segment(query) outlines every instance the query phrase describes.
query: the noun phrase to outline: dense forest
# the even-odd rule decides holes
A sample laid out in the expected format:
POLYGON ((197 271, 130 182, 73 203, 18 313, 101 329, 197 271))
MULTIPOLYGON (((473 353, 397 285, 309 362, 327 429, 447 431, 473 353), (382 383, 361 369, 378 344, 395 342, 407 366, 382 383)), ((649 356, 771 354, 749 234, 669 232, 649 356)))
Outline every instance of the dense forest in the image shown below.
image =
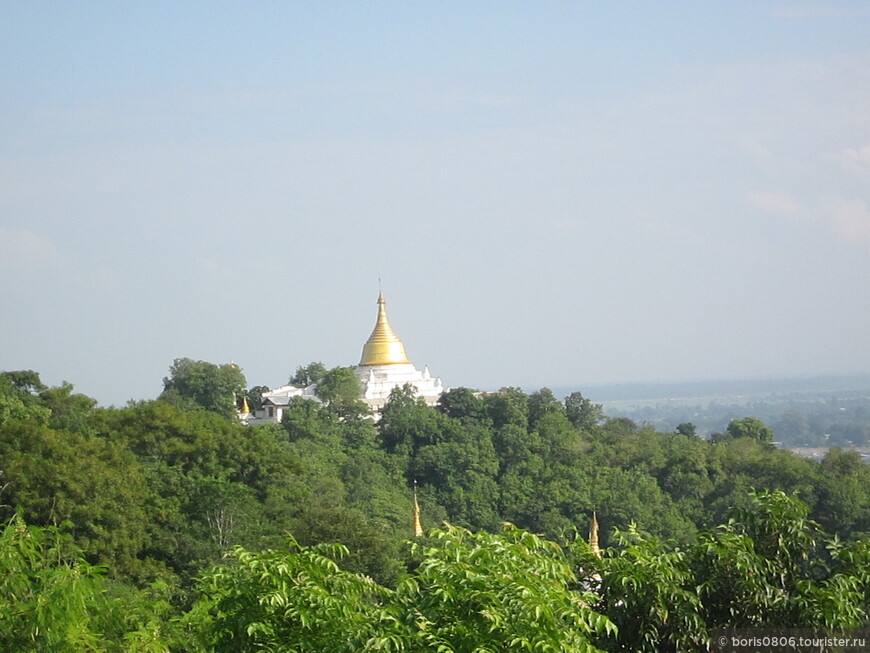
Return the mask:
POLYGON ((713 629, 726 626, 870 628, 870 468, 857 453, 834 448, 819 462, 774 447, 775 431, 752 415, 733 420, 724 431, 702 440, 688 421, 667 433, 623 417, 611 418, 578 391, 559 401, 547 388, 529 394, 513 387, 487 394, 460 387, 444 393, 436 407, 426 406, 408 387, 395 389, 378 420, 373 419, 350 368, 299 367, 294 378, 316 380, 320 402, 300 399, 291 404, 280 425, 244 426, 236 413, 243 399, 256 408, 264 387, 249 388, 240 368, 178 358, 158 398, 105 409, 67 384, 47 388, 34 371, 0 372, 0 651, 637 651, 706 650, 713 629), (601 556, 586 542, 594 513, 600 526, 601 556), (426 535, 413 537, 415 487, 426 535))

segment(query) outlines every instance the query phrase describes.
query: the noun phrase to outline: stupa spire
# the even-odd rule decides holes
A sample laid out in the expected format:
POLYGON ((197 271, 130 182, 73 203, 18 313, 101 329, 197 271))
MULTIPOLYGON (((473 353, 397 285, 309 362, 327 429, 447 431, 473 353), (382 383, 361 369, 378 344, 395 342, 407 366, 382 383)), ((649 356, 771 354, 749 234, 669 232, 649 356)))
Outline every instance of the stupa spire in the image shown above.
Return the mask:
POLYGON ((385 307, 386 303, 383 294, 379 291, 378 302, 378 313, 375 327, 363 348, 360 366, 403 364, 409 363, 403 344, 393 331, 388 321, 385 307))
POLYGON ((593 511, 592 520, 591 519, 589 538, 589 547, 596 556, 601 557, 598 533, 599 535, 599 526, 595 511, 593 511))

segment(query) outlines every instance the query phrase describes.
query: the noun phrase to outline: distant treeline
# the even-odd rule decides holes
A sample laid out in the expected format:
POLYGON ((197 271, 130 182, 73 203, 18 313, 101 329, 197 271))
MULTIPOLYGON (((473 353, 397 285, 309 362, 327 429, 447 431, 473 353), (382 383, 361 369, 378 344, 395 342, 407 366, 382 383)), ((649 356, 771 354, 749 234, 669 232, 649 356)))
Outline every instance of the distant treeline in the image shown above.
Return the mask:
POLYGON ((730 421, 751 414, 761 419, 773 429, 778 447, 826 447, 863 448, 870 447, 870 385, 867 389, 788 393, 739 397, 718 396, 695 402, 690 398, 644 402, 643 406, 630 407, 631 401, 617 402, 607 407, 611 415, 626 417, 640 423, 649 424, 658 429, 669 430, 684 422, 693 422, 700 434, 707 435, 724 430, 730 421))
MULTIPOLYGON (((870 374, 781 378, 705 380, 701 381, 629 383, 589 385, 585 388, 587 395, 595 401, 604 403, 612 401, 670 399, 684 400, 693 398, 702 399, 709 398, 748 397, 759 399, 782 397, 802 397, 806 399, 852 392, 870 392, 870 374)), ((553 386, 553 391, 560 397, 575 391, 575 387, 553 386)))

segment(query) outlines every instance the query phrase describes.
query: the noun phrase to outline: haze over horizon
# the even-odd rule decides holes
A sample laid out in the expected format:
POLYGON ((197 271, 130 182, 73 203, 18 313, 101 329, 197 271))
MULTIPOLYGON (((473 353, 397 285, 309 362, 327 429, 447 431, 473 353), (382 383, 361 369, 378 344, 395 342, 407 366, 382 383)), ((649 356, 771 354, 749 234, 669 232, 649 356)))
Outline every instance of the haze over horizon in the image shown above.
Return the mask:
POLYGON ((392 326, 413 360, 452 387, 546 386, 870 373, 870 5, 862 1, 579 3, 210 3, 157 1, 143 4, 7 2, 0 23, 0 264, 0 370, 36 369, 50 385, 66 380, 106 405, 156 397, 175 357, 239 363, 251 385, 280 386, 300 364, 353 365, 374 324, 380 277, 392 326))

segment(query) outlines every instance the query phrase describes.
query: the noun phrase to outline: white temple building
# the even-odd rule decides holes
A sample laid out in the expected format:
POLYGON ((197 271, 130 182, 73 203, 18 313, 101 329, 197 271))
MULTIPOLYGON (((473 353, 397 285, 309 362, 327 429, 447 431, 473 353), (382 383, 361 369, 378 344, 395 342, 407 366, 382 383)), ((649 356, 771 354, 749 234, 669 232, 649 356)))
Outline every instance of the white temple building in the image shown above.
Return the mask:
MULTIPOLYGON (((368 404, 377 418, 394 387, 410 384, 416 389, 416 396, 423 398, 428 405, 435 405, 442 393, 446 391, 440 378, 432 377, 427 366, 421 372, 411 363, 406 354, 403 342, 397 337, 389 323, 386 312, 386 302, 381 292, 378 298, 378 312, 375 327, 363 347, 361 359, 355 370, 361 385, 361 400, 368 404)), ((285 385, 262 394, 263 405, 252 414, 242 414, 242 420, 249 424, 280 422, 285 408, 297 397, 320 401, 316 394, 316 386, 299 387, 291 385, 285 385)))

